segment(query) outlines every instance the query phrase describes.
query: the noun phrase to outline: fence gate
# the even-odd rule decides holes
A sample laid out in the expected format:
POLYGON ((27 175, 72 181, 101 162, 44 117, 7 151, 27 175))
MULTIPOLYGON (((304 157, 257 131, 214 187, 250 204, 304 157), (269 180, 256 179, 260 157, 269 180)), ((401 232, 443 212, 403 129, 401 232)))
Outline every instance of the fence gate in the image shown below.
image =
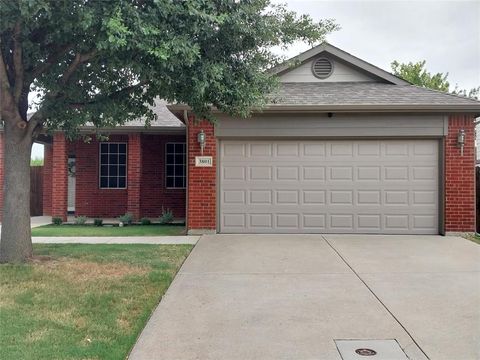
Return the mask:
POLYGON ((30 216, 39 216, 43 215, 43 166, 32 166, 31 169, 30 199, 30 216))

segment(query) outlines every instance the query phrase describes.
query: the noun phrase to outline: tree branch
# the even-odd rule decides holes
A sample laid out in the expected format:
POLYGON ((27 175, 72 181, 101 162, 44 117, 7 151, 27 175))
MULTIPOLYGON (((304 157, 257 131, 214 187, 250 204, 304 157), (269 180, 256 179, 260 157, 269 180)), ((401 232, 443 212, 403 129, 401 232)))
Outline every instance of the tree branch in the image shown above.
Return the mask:
POLYGON ((110 99, 111 100, 116 98, 122 95, 128 94, 139 88, 148 84, 148 80, 144 80, 134 85, 129 86, 114 92, 107 95, 98 95, 93 99, 89 101, 79 102, 69 102, 68 105, 73 108, 80 108, 86 106, 95 104, 106 99, 110 99))
POLYGON ((22 94, 24 83, 23 85, 24 75, 23 63, 22 52, 22 47, 20 39, 21 35, 21 27, 20 20, 18 20, 15 25, 13 36, 14 49, 13 50, 13 59, 15 75, 14 88, 13 92, 15 104, 18 105, 20 98, 22 94))
POLYGON ((68 44, 61 47, 47 58, 47 60, 43 63, 42 63, 32 70, 31 75, 31 79, 32 81, 49 69, 53 65, 57 62, 60 57, 65 54, 72 48, 72 44, 68 44))
POLYGON ((86 62, 92 58, 97 54, 97 50, 95 49, 87 53, 83 54, 77 53, 73 61, 67 68, 63 74, 61 80, 60 80, 63 85, 67 83, 70 78, 76 70, 81 64, 86 62))

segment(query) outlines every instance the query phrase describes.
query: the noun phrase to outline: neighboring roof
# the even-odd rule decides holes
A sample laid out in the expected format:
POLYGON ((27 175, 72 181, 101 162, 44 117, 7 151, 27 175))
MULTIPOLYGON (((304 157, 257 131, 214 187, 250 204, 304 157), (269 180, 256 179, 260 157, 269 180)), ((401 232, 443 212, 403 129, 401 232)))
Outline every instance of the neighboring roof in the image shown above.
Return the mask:
POLYGON ((382 83, 361 82, 349 83, 318 83, 281 83, 278 91, 271 96, 271 102, 267 105, 266 110, 285 109, 294 109, 299 108, 304 109, 332 111, 347 110, 414 110, 424 111, 428 110, 435 111, 463 111, 480 113, 480 101, 468 98, 411 85, 397 85, 382 83))
POLYGON ((400 85, 408 85, 410 83, 380 68, 354 56, 326 42, 323 43, 308 50, 286 61, 282 64, 270 70, 273 74, 281 75, 308 61, 312 58, 317 56, 324 52, 326 52, 346 62, 363 71, 371 74, 390 83, 400 85), (295 64, 293 67, 291 63, 295 64))

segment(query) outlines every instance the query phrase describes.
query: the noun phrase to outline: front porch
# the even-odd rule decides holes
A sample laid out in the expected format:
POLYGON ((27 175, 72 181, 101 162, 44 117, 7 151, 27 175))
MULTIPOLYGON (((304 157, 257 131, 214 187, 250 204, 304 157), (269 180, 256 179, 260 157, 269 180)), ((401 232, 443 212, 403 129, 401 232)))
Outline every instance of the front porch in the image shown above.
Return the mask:
POLYGON ((158 218, 164 210, 172 210, 175 219, 185 219, 186 185, 186 161, 185 128, 158 132, 112 132, 106 140, 89 135, 90 140, 81 139, 73 141, 67 140, 63 133, 55 133, 45 145, 44 165, 43 214, 61 218, 65 222, 75 216, 85 216, 89 218, 101 218, 114 219, 128 212, 132 214, 135 222, 144 217, 151 218, 158 218))

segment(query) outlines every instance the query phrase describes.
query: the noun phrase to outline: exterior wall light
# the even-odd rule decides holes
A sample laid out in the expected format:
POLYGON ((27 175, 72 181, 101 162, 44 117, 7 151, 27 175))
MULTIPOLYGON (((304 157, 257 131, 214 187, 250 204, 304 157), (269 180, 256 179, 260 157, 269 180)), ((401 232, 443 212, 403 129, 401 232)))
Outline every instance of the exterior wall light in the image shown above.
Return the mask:
POLYGON ((197 136, 197 140, 200 146, 201 151, 201 155, 203 155, 204 150, 206 142, 206 135, 202 129, 198 134, 197 136))
POLYGON ((463 156, 463 151, 465 143, 465 130, 463 129, 461 129, 458 134, 457 139, 457 145, 460 149, 461 153, 461 156, 463 156))

